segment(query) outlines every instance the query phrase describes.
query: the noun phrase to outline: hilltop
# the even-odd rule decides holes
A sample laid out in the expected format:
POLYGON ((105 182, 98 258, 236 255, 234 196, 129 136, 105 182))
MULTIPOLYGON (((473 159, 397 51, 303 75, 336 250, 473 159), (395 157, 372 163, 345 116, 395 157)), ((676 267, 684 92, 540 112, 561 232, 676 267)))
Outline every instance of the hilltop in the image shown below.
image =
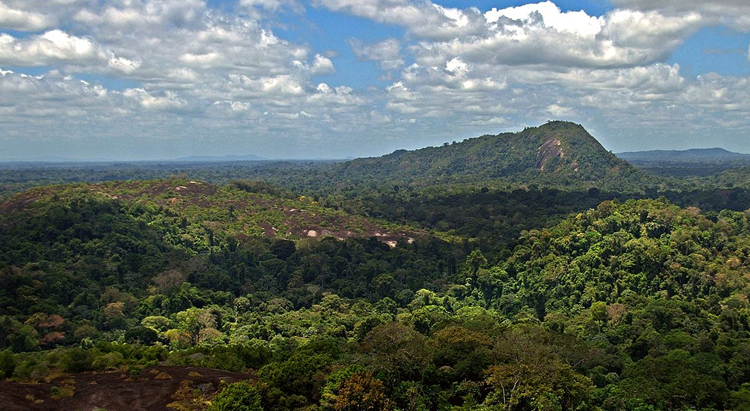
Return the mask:
MULTIPOLYGON (((552 121, 538 127, 527 128, 519 132, 477 137, 436 147, 429 147, 412 151, 400 150, 381 157, 363 158, 340 163, 325 165, 304 171, 306 176, 298 176, 306 189, 324 190, 328 187, 349 187, 353 189, 398 183, 418 187, 457 185, 489 186, 499 188, 511 187, 522 188, 531 186, 569 189, 606 188, 610 187, 628 191, 642 191, 644 185, 655 184, 654 178, 640 171, 608 151, 580 125, 561 121, 552 121)), ((260 177, 284 186, 284 181, 270 174, 260 177)))

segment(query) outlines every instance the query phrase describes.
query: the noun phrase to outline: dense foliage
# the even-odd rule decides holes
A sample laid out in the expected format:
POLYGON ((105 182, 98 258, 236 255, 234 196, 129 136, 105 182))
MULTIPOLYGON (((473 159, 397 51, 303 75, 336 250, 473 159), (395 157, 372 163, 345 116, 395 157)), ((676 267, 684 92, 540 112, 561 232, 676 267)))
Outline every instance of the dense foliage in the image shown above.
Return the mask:
MULTIPOLYGON (((199 366, 248 373, 247 381, 224 385, 215 397, 187 384, 175 392, 172 409, 323 410, 750 410, 750 248, 749 194, 744 187, 685 189, 697 180, 686 180, 680 191, 651 186, 650 177, 633 191, 627 186, 643 175, 605 152, 574 124, 555 122, 519 133, 485 137, 451 145, 338 164, 291 164, 281 176, 269 165, 254 165, 278 184, 236 180, 238 171, 230 168, 206 168, 222 185, 206 183, 179 176, 168 179, 45 186, 13 194, 0 207, 0 378, 34 382, 57 374, 115 370, 135 377, 148 365, 199 366), (500 148, 525 141, 513 159, 500 148), (618 181, 627 184, 623 190, 601 188, 618 181)), ((46 170, 38 182, 56 178, 46 170)))
MULTIPOLYGON (((200 202, 159 189, 181 183, 172 181, 41 189, 23 194, 3 204, 0 274, 4 285, 0 302, 3 353, 0 364, 5 377, 42 378, 55 368, 68 372, 144 367, 162 361, 237 370, 258 369, 258 382, 228 387, 211 405, 220 410, 226 398, 237 398, 252 409, 470 409, 482 406, 492 409, 728 409, 740 406, 748 393, 750 354, 748 297, 749 222, 745 213, 726 211, 705 216, 696 208, 681 209, 664 200, 606 201, 594 209, 576 214, 551 227, 524 231, 511 248, 480 250, 472 243, 423 237, 391 247, 373 238, 287 240, 244 235, 228 216, 222 226, 202 223, 224 221, 212 215, 252 193, 254 202, 270 201, 272 188, 237 185, 215 192, 195 191, 200 202)), ((234 213, 250 216, 251 207, 235 207, 234 213)), ((449 238, 460 238, 464 232, 456 231, 449 238)))

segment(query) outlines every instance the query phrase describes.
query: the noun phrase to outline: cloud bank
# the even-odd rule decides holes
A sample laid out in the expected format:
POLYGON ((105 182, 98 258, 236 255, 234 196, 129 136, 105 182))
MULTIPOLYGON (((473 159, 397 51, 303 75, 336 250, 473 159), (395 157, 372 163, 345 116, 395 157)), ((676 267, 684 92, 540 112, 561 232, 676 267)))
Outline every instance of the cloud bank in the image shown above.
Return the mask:
POLYGON ((148 156, 168 157, 212 150, 213 154, 249 152, 272 157, 335 157, 379 154, 400 147, 412 148, 475 135, 517 129, 558 117, 584 123, 616 150, 698 145, 712 135, 716 144, 740 150, 750 127, 750 78, 707 73, 689 78, 679 64, 669 62, 671 54, 702 28, 720 26, 733 30, 750 30, 750 4, 743 0, 712 1, 613 0, 614 8, 597 17, 582 11, 564 11, 550 0, 502 9, 449 8, 424 0, 316 0, 307 3, 291 0, 230 0, 220 8, 199 0, 0 0, 0 123, 7 132, 0 140, 9 158, 86 139, 102 153, 109 147, 120 147, 119 155, 142 158, 144 154, 122 142, 138 132, 137 144, 157 146, 148 156), (340 39, 360 62, 374 62, 388 83, 377 87, 340 83, 337 57, 304 41, 293 42, 278 34, 273 17, 282 14, 299 23, 310 9, 354 16, 402 29, 405 36, 366 41, 355 38, 340 39))

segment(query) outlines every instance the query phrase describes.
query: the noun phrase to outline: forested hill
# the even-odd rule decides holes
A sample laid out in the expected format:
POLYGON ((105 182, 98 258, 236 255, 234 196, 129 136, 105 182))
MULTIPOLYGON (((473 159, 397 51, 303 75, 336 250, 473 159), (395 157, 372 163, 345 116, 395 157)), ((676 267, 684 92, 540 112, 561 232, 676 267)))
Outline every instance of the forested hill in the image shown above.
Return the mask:
POLYGON ((608 151, 580 125, 568 122, 554 121, 518 132, 483 136, 437 147, 429 147, 413 151, 399 150, 381 157, 357 159, 348 162, 326 165, 309 187, 314 189, 328 179, 339 185, 359 186, 400 183, 421 187, 448 184, 465 184, 483 186, 508 187, 534 186, 557 188, 616 188, 620 190, 641 191, 646 186, 654 184, 653 177, 638 170, 608 151))
POLYGON ((62 226, 68 227, 85 219, 80 204, 104 204, 108 207, 125 210, 125 214, 145 225, 151 225, 165 231, 163 237, 176 246, 198 252, 207 250, 222 242, 232 242, 252 236, 295 240, 299 239, 329 236, 340 240, 354 237, 365 238, 376 237, 381 241, 394 246, 398 240, 409 240, 405 230, 392 224, 384 225, 373 220, 324 207, 305 196, 296 197, 264 183, 238 181, 222 186, 196 181, 173 178, 158 180, 132 181, 38 187, 16 195, 4 202, 0 202, 0 226, 8 232, 33 219, 53 220, 60 219, 62 226))

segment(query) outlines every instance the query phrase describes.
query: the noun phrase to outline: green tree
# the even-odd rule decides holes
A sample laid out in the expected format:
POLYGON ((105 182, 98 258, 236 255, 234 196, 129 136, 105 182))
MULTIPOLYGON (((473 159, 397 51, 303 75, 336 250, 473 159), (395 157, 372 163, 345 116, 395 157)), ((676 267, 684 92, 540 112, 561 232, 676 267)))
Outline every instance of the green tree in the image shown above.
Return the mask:
POLYGON ((262 411, 261 396, 257 388, 251 385, 246 381, 241 381, 228 385, 220 391, 218 395, 211 401, 207 411, 262 411))
POLYGON ((125 341, 131 344, 138 344, 151 345, 157 341, 158 337, 157 332, 150 328, 144 327, 135 327, 125 332, 125 341))

